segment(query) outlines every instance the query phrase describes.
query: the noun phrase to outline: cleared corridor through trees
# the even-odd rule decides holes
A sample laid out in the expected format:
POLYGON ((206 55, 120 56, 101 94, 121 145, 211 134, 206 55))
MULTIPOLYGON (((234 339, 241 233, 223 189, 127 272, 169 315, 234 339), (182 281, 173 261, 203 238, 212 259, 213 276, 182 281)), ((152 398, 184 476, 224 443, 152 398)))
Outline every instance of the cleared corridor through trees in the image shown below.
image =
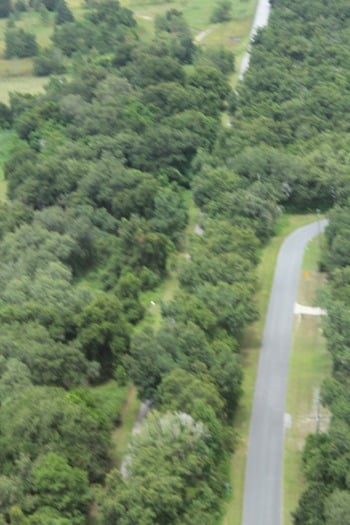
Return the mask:
MULTIPOLYGON (((258 3, 250 33, 250 41, 252 41, 258 29, 265 27, 267 25, 270 12, 270 4, 269 0, 259 0, 258 3)), ((250 54, 249 49, 244 55, 240 65, 239 76, 240 81, 249 67, 250 58, 250 54)))
POLYGON ((251 419, 245 479, 242 525, 281 525, 282 515, 282 480, 284 424, 284 412, 286 393, 289 357, 292 334, 294 306, 302 260, 305 248, 308 242, 323 231, 327 224, 327 220, 321 220, 298 229, 285 239, 278 256, 270 298, 259 361, 251 419))

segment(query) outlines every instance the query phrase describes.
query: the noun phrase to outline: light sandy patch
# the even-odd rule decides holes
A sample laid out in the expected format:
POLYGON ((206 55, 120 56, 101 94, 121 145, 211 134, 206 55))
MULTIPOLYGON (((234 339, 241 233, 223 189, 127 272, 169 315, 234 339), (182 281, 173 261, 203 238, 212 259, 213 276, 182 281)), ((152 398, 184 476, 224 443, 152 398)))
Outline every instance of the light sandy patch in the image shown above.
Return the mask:
POLYGON ((198 224, 197 223, 194 227, 194 233, 195 233, 200 236, 204 234, 204 229, 198 224))
POLYGON ((196 43, 199 43, 203 41, 207 36, 213 32, 215 28, 214 27, 210 27, 205 30, 202 31, 198 34, 197 35, 194 40, 195 40, 196 43))
MULTIPOLYGON (((151 409, 151 401, 147 400, 146 402, 141 403, 138 415, 136 421, 132 430, 132 435, 136 435, 140 433, 144 421, 147 415, 151 409)), ((127 454, 124 458, 121 464, 120 469, 120 473, 125 480, 128 476, 128 467, 131 463, 131 457, 127 454)))
POLYGON ((132 433, 134 435, 138 434, 141 430, 143 422, 151 408, 151 402, 152 401, 148 400, 145 402, 141 403, 140 409, 138 414, 137 419, 133 428, 132 433))
POLYGON ((151 21, 153 20, 151 16, 145 15, 136 14, 136 16, 145 20, 151 21))
POLYGON ((292 416, 290 414, 286 413, 284 415, 284 428, 291 428, 292 426, 292 416))
POLYGON ((327 311, 319 307, 315 307, 305 306, 298 303, 295 303, 294 309, 294 313, 298 315, 312 315, 314 316, 327 315, 327 311))

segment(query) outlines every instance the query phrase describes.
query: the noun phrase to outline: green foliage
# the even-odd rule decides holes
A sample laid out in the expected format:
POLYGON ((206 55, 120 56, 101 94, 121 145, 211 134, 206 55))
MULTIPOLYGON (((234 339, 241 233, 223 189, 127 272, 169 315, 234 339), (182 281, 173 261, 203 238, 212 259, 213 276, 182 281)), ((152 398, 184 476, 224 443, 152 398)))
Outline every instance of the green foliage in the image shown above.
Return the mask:
POLYGON ((56 13, 55 20, 55 24, 58 25, 66 23, 73 22, 74 21, 74 17, 65 0, 59 0, 56 2, 55 9, 56 13))
POLYGON ((128 349, 129 345, 130 329, 126 321, 121 304, 116 297, 105 294, 101 294, 84 308, 77 321, 78 325, 78 339, 87 358, 99 362, 101 366, 101 374, 103 378, 111 377, 115 369, 128 349))
POLYGON ((220 0, 220 2, 215 6, 210 19, 210 22, 215 23, 220 23, 229 21, 232 17, 232 1, 230 0, 220 0))
POLYGON ((187 212, 180 192, 167 187, 166 189, 159 191, 155 197, 154 206, 155 206, 154 215, 152 221, 156 231, 167 235, 171 240, 175 242, 179 241, 179 236, 185 227, 187 222, 187 212))
POLYGON ((191 63, 195 50, 195 46, 193 42, 190 29, 181 12, 175 9, 171 9, 163 16, 159 15, 156 17, 155 24, 156 33, 162 34, 162 32, 167 33, 170 37, 169 42, 170 54, 177 58, 183 63, 191 63))
POLYGON ((15 57, 22 58, 35 56, 38 52, 38 48, 35 36, 32 34, 25 31, 21 28, 13 28, 7 27, 5 34, 5 58, 11 59, 15 57))
POLYGON ((6 104, 0 103, 0 127, 3 129, 9 128, 11 123, 12 123, 12 116, 11 111, 6 104))
POLYGON ((66 68, 65 68, 63 56, 61 51, 57 49, 53 48, 46 49, 40 50, 39 54, 35 57, 33 61, 34 69, 34 74, 38 76, 47 76, 53 74, 61 74, 65 72, 66 68))
POLYGON ((338 206, 330 213, 331 221, 326 230, 323 260, 329 272, 329 280, 326 291, 322 298, 328 313, 325 323, 324 331, 327 341, 327 347, 332 357, 333 366, 332 377, 326 380, 322 387, 322 402, 330 408, 332 419, 327 433, 309 437, 304 452, 304 469, 308 483, 308 487, 302 496, 295 514, 294 524, 313 523, 316 516, 321 524, 346 523, 349 514, 350 486, 349 470, 350 466, 350 443, 349 439, 350 419, 350 395, 349 382, 350 360, 349 331, 349 307, 350 303, 349 284, 349 267, 346 250, 348 235, 348 206, 338 206))
POLYGON ((85 42, 86 32, 82 24, 76 23, 68 22, 63 24, 55 26, 55 30, 52 37, 52 41, 55 47, 59 48, 67 57, 71 57, 74 53, 80 50, 85 51, 87 50, 87 46, 85 42))
POLYGON ((70 466, 87 471, 90 480, 100 481, 109 465, 109 436, 107 422, 96 409, 87 405, 78 397, 55 388, 34 386, 22 390, 11 396, 1 408, 0 412, 1 430, 0 437, 2 445, 1 450, 1 457, 2 467, 5 471, 10 469, 15 473, 20 466, 19 461, 22 456, 27 457, 32 461, 41 455, 50 452, 54 452, 66 459, 70 466))
POLYGON ((211 407, 218 418, 222 417, 223 405, 214 384, 210 383, 210 378, 203 377, 199 379, 194 375, 184 370, 175 368, 169 374, 165 375, 158 390, 158 399, 161 407, 164 406, 168 410, 175 412, 184 412, 196 418, 196 407, 201 403, 211 407))
POLYGON ((214 66, 197 66, 188 74, 188 83, 197 89, 197 103, 206 108, 206 112, 213 116, 217 115, 220 110, 224 109, 224 101, 230 93, 230 87, 227 79, 223 73, 214 66))
POLYGON ((23 325, 14 322, 9 325, 4 325, 0 339, 0 343, 3 349, 2 354, 7 360, 7 367, 13 358, 24 364, 28 369, 31 381, 35 384, 62 386, 66 388, 71 388, 85 382, 89 379, 94 379, 98 374, 98 366, 94 363, 90 363, 86 360, 82 351, 77 343, 64 343, 54 341, 44 327, 36 323, 27 323, 23 325))
POLYGON ((57 0, 43 0, 43 3, 46 9, 51 12, 55 10, 57 4, 57 0))
POLYGON ((210 65, 215 67, 221 71, 225 75, 232 74, 234 70, 234 54, 230 50, 223 47, 209 47, 203 51, 201 55, 197 58, 197 62, 210 65))
POLYGON ((129 220, 123 219, 120 226, 120 236, 122 252, 124 253, 125 262, 135 269, 145 266, 151 270, 161 275, 165 274, 167 256, 171 248, 169 241, 165 235, 161 233, 154 233, 150 227, 149 223, 136 215, 132 215, 129 220))
MULTIPOLYGON (((116 295, 122 302, 123 307, 127 320, 132 323, 135 324, 143 318, 144 313, 144 309, 139 300, 139 291, 141 287, 141 282, 132 272, 124 272, 119 279, 115 291, 116 295)), ((123 376, 123 372, 121 369, 119 375, 123 376)))
POLYGON ((11 0, 1 0, 0 3, 0 18, 6 18, 10 15, 13 10, 13 8, 11 0))
POLYGON ((85 472, 78 468, 71 467, 64 458, 50 451, 47 455, 39 456, 33 464, 32 473, 32 489, 36 502, 37 507, 44 508, 55 509, 60 515, 69 519, 71 524, 78 525, 85 523, 85 517, 91 498, 89 494, 88 482, 87 477, 85 472))
POLYGON ((331 221, 329 226, 326 231, 327 249, 328 247, 325 263, 330 269, 348 266, 350 265, 350 261, 348 257, 349 227, 349 218, 348 207, 344 207, 342 208, 335 208, 330 215, 331 221))
POLYGON ((335 490, 328 498, 325 503, 325 516, 327 525, 350 525, 350 495, 348 491, 335 490))
POLYGON ((212 486, 219 482, 213 461, 213 452, 210 447, 210 436, 206 427, 185 413, 167 413, 163 415, 154 412, 148 419, 140 434, 133 439, 128 451, 127 477, 123 480, 119 473, 114 471, 108 476, 106 491, 101 500, 102 521, 104 525, 111 525, 117 521, 126 525, 136 522, 143 523, 167 523, 171 524, 190 523, 191 517, 195 515, 203 520, 203 523, 209 523, 207 516, 217 516, 217 500, 212 487, 205 481, 210 478, 212 486), (207 478, 207 471, 211 472, 211 477, 207 478), (143 489, 139 491, 140 483, 143 489))

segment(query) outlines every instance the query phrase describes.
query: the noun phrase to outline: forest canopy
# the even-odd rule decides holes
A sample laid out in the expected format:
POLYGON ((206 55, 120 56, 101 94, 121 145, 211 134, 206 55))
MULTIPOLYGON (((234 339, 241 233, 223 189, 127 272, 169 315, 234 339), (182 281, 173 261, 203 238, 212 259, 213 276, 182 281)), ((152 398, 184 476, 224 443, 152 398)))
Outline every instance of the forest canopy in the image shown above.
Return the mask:
MULTIPOLYGON (((295 525, 333 524, 341 522, 349 507, 348 450, 349 399, 347 333, 348 290, 349 142, 349 11, 345 2, 275 0, 269 27, 257 33, 252 48, 251 67, 235 92, 229 85, 235 59, 227 49, 197 47, 182 13, 174 8, 156 19, 153 38, 142 40, 133 13, 114 0, 91 2, 78 20, 71 16, 65 2, 44 1, 46 9, 57 14, 51 47, 36 50, 35 67, 38 74, 54 73, 43 95, 12 94, 1 123, 18 135, 17 145, 4 166, 9 198, 0 208, 0 524, 84 524, 92 504, 98 504, 101 525, 141 523, 214 524, 219 518, 228 480, 228 459, 233 447, 232 420, 241 395, 242 373, 240 346, 245 327, 258 317, 253 297, 257 287, 256 268, 262 247, 275 232, 276 219, 286 210, 307 211, 334 207, 326 236, 328 249, 323 262, 330 275, 327 305, 329 316, 326 333, 334 362, 334 377, 324 385, 323 398, 335 414, 329 433, 309 438, 305 454, 305 470, 310 484, 295 515, 295 525), (113 461, 111 432, 120 415, 108 412, 93 392, 107 381, 135 383, 140 399, 151 402, 154 410, 143 430, 130 444, 125 475, 113 461), (158 326, 147 325, 144 297, 166 278, 175 253, 179 262, 179 286, 172 300, 161 305, 162 319, 158 326), (186 246, 183 241, 189 217, 189 194, 202 215, 186 246), (231 127, 221 126, 222 111, 229 111, 231 127)), ((0 16, 8 16, 13 7, 11 2, 1 2, 0 16)), ((220 2, 214 14, 227 16, 228 2, 220 2)), ((15 26, 7 33, 14 43, 19 30, 15 26)))

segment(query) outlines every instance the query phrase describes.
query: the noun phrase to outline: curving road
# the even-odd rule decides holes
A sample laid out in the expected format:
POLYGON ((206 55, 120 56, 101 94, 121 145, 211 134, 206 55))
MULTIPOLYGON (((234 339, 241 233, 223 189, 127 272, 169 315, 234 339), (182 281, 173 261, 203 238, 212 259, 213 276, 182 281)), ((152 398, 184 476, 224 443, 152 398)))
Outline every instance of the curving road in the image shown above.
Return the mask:
POLYGON ((303 255, 307 242, 324 230, 327 220, 320 220, 299 229, 286 238, 279 252, 269 304, 258 368, 250 427, 245 482, 242 525, 282 525, 282 476, 284 425, 284 414, 289 356, 291 342, 293 321, 293 310, 303 255))
MULTIPOLYGON (((250 41, 252 41, 258 29, 262 28, 266 26, 268 22, 270 11, 270 0, 258 0, 258 2, 252 26, 250 32, 250 41)), ((244 75, 246 71, 249 67, 250 58, 250 54, 249 49, 244 55, 240 64, 239 77, 242 81, 244 75)))

